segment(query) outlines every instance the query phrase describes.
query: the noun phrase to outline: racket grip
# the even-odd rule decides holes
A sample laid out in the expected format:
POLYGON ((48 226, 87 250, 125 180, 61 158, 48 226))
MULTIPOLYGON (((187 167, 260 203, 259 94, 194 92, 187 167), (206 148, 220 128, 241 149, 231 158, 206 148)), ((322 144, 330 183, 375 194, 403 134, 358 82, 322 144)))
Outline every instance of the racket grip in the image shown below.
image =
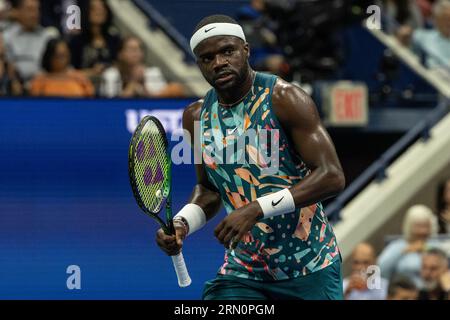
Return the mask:
POLYGON ((181 251, 178 255, 172 256, 171 255, 172 260, 176 273, 178 279, 178 283, 180 287, 186 287, 190 285, 191 283, 191 279, 188 272, 183 256, 182 252, 181 251))

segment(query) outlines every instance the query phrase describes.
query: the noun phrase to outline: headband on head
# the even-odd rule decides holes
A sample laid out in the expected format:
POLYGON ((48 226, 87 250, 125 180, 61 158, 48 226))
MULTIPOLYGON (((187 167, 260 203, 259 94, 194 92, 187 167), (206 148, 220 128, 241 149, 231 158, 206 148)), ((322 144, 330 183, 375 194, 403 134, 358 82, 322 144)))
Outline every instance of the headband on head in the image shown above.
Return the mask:
POLYGON ((242 28, 240 25, 231 23, 212 23, 204 26, 197 30, 191 38, 190 43, 191 50, 194 51, 198 44, 204 40, 214 36, 218 36, 222 35, 229 36, 234 36, 246 41, 246 39, 242 28))

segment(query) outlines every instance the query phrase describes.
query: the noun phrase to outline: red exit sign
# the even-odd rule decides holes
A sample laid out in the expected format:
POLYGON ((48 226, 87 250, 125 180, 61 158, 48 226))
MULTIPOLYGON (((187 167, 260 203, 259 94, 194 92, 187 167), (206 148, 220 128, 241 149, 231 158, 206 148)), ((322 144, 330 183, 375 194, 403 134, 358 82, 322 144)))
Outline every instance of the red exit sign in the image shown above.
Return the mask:
POLYGON ((326 109, 328 109, 327 122, 332 125, 349 126, 362 126, 367 125, 368 119, 368 104, 367 87, 363 84, 359 84, 348 82, 339 82, 331 86, 329 93, 329 104, 326 109))

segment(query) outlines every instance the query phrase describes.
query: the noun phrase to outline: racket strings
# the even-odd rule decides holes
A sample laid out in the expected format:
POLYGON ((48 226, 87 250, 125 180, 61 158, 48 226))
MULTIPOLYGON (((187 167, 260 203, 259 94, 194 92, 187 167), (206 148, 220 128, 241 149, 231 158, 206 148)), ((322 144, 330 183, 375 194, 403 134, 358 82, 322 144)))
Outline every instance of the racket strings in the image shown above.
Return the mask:
POLYGON ((166 178, 168 174, 168 170, 170 164, 167 157, 167 148, 164 134, 157 127, 153 121, 147 122, 142 130, 135 152, 135 175, 139 194, 144 205, 147 209, 154 213, 159 212, 164 201, 165 189, 167 186, 166 178))

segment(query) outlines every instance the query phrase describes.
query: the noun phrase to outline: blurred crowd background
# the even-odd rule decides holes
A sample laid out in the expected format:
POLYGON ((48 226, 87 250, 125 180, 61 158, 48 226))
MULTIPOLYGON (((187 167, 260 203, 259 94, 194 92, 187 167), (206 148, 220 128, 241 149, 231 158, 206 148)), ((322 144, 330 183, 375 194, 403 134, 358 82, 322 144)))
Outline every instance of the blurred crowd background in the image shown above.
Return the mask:
MULTIPOLYGON (((450 87, 450 0, 302 1, 301 0, 204 1, 195 4, 214 7, 215 13, 222 13, 222 7, 242 24, 252 51, 250 62, 254 69, 273 73, 297 84, 314 97, 322 116, 326 113, 326 99, 323 93, 327 86, 342 79, 350 79, 356 83, 363 83, 368 93, 367 100, 371 110, 430 110, 447 97, 418 73, 411 70, 392 48, 383 45, 368 33, 367 28, 361 26, 369 16, 365 9, 373 4, 381 8, 380 26, 384 35, 394 42, 396 48, 416 57, 427 76, 437 77, 440 86, 450 87)), ((0 0, 0 97, 180 98, 199 96, 191 89, 190 82, 201 81, 193 78, 189 81, 168 72, 166 66, 152 60, 147 48, 153 45, 118 24, 107 0, 70 1, 70 0, 0 0), (81 29, 69 30, 66 24, 66 7, 75 4, 81 8, 81 29)), ((439 177, 438 186, 428 191, 434 205, 416 203, 402 213, 402 221, 396 225, 402 234, 385 235, 383 246, 369 242, 358 243, 350 257, 344 283, 345 299, 421 299, 422 300, 448 300, 450 298, 449 239, 450 239, 450 171, 439 177)), ((404 118, 395 118, 394 128, 378 129, 390 119, 384 118, 364 132, 329 128, 336 143, 349 182, 351 182, 410 128, 401 127, 404 118), (364 155, 355 154, 354 149, 364 146, 364 155)), ((166 20, 160 20, 160 23, 151 27, 167 33, 183 53, 183 41, 174 41, 181 35, 187 41, 197 21, 185 18, 190 4, 175 10, 175 4, 161 1, 135 1, 137 6, 147 8, 145 2, 155 7, 166 20), (168 22, 175 32, 161 21, 168 22)), ((192 56, 184 50, 186 65, 193 65, 192 56)))

